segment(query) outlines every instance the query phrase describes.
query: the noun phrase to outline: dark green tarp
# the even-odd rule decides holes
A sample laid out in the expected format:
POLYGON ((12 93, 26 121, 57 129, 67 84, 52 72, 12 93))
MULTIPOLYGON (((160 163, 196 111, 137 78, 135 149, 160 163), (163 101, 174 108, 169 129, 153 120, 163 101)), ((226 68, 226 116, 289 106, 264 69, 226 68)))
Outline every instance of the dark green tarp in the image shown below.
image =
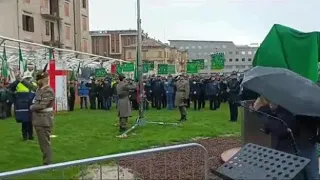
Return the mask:
POLYGON ((253 62, 253 66, 280 67, 289 69, 315 82, 318 80, 319 45, 319 32, 304 33, 288 27, 279 24, 275 24, 270 31, 264 40, 261 44, 255 55, 253 62))

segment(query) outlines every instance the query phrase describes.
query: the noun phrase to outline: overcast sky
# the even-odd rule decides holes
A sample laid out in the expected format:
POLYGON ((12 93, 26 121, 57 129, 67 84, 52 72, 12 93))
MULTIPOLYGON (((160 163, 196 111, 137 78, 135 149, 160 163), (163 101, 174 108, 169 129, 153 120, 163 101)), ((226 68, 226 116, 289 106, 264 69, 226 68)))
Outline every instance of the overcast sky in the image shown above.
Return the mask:
MULTIPOLYGON (((246 44, 250 43, 261 42, 274 23, 286 25, 302 31, 320 31, 320 0, 141 0, 141 9, 142 27, 150 36, 163 41, 174 39, 213 40, 229 40, 233 41, 237 44, 246 44)), ((89 12, 90 30, 107 30, 136 29, 136 0, 89 0, 89 12)))

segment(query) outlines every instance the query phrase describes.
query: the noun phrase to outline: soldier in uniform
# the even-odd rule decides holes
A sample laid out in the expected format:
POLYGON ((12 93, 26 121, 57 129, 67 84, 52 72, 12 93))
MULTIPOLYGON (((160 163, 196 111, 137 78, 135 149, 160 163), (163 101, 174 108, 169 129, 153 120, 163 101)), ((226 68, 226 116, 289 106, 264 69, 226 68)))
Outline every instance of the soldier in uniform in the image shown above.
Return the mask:
POLYGON ((30 106, 30 110, 33 112, 32 117, 32 122, 37 134, 39 146, 41 151, 43 155, 43 165, 48 165, 52 163, 52 154, 50 138, 51 132, 54 122, 54 113, 53 108, 55 97, 54 91, 48 84, 49 78, 48 80, 49 75, 46 71, 46 66, 43 71, 39 72, 36 76, 36 80, 38 85, 38 87, 24 80, 21 81, 25 86, 35 91, 34 104, 30 106))
POLYGON ((127 127, 126 127, 128 119, 131 115, 131 108, 129 96, 130 92, 136 89, 136 86, 133 85, 128 83, 123 75, 119 75, 119 82, 116 88, 117 94, 119 99, 118 100, 118 112, 120 128, 120 133, 121 133, 125 132, 127 127))
POLYGON ((187 102, 189 98, 190 90, 189 82, 186 78, 185 75, 181 75, 175 85, 176 85, 176 89, 175 104, 178 108, 179 106, 179 110, 181 117, 180 121, 186 121, 187 119, 187 113, 186 109, 187 105, 187 102))
POLYGON ((231 76, 231 80, 227 83, 229 94, 229 103, 230 117, 230 121, 233 122, 237 121, 238 115, 238 105, 237 101, 239 100, 240 87, 240 83, 237 79, 237 77, 236 73, 233 73, 231 76))

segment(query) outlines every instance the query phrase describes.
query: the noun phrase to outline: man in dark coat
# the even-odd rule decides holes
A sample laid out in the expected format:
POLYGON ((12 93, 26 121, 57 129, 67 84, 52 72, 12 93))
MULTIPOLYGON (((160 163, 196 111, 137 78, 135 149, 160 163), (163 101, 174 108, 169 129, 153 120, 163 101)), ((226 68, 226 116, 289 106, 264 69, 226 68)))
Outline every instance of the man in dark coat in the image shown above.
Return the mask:
POLYGON ((89 89, 89 97, 90 105, 90 109, 95 110, 97 107, 96 101, 98 92, 97 93, 98 87, 96 81, 93 77, 90 77, 91 81, 90 79, 91 82, 87 83, 86 85, 89 89))
POLYGON ((209 100, 210 108, 210 110, 216 110, 217 108, 218 103, 217 101, 219 90, 217 82, 216 82, 214 77, 212 77, 211 80, 210 79, 206 85, 206 94, 209 100))
POLYGON ((152 89, 151 84, 149 80, 144 80, 144 86, 146 98, 144 104, 145 102, 145 110, 148 110, 150 105, 151 102, 152 104, 152 89))
POLYGON ((199 101, 201 93, 200 84, 197 78, 193 77, 195 78, 192 78, 190 86, 190 98, 194 106, 194 110, 200 110, 201 108, 201 102, 199 101))
POLYGON ((104 107, 106 110, 110 110, 111 106, 112 92, 111 82, 109 80, 105 80, 102 84, 102 89, 103 103, 104 107))
POLYGON ((154 88, 153 92, 155 99, 155 104, 157 109, 160 110, 161 108, 162 100, 164 91, 164 87, 162 81, 161 83, 160 77, 156 77, 158 78, 154 81, 154 88))
POLYGON ((237 121, 238 117, 238 102, 237 102, 239 99, 240 86, 240 82, 237 80, 237 76, 236 73, 234 73, 232 74, 227 86, 228 86, 229 96, 229 102, 230 117, 230 121, 233 122, 237 121))
POLYGON ((199 100, 198 100, 200 109, 204 109, 205 107, 206 92, 205 91, 206 85, 206 81, 203 79, 202 78, 198 84, 199 84, 200 91, 199 100))

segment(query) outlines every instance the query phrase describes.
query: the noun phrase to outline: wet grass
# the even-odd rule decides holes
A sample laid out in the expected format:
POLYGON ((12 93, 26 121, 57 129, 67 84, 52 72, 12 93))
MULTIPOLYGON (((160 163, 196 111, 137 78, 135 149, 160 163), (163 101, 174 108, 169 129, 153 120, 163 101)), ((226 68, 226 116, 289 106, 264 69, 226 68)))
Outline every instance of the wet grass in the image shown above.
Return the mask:
MULTIPOLYGON (((227 105, 224 104, 218 111, 211 111, 207 109, 199 111, 189 110, 188 117, 188 121, 178 127, 161 125, 149 124, 145 126, 138 127, 131 136, 126 139, 119 139, 115 137, 118 135, 118 128, 113 125, 118 123, 117 113, 114 107, 112 111, 95 110, 82 110, 78 109, 74 112, 57 114, 53 134, 58 136, 52 140, 53 154, 53 159, 54 163, 62 162, 105 155, 142 149, 170 144, 174 142, 185 142, 196 137, 214 137, 231 134, 240 134, 240 123, 230 123, 227 105)), ((0 121, 0 135, 1 139, 0 154, 0 170, 1 172, 37 166, 41 165, 42 157, 36 140, 24 142, 21 139, 21 132, 20 124, 17 124, 14 119, 0 121)), ((45 179, 77 178, 76 175, 79 171, 81 167, 76 167, 60 171, 60 170, 23 177, 18 177, 25 179, 34 179, 38 178, 45 179)), ((145 114, 149 120, 155 121, 172 122, 176 122, 180 118, 178 110, 171 111, 165 109, 161 110, 149 110, 145 114)), ((138 112, 134 112, 132 117, 129 121, 130 126, 134 124, 138 112)))

